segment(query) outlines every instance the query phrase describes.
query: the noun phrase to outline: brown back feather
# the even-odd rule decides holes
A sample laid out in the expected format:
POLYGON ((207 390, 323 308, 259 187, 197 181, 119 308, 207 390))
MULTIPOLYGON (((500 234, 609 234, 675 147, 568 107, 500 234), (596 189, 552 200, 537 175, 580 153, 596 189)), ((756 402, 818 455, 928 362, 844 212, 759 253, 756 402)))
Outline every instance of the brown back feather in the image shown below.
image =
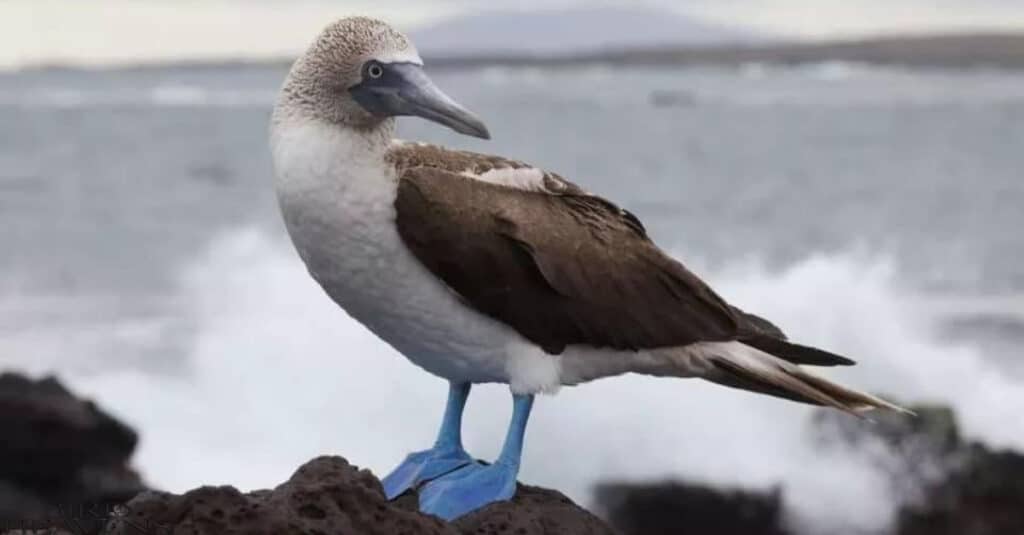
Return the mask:
POLYGON ((557 354, 573 343, 627 350, 682 346, 697 342, 739 340, 794 363, 821 365, 853 364, 847 359, 821 350, 789 343, 780 329, 768 321, 729 305, 699 278, 652 243, 639 219, 611 202, 591 194, 554 173, 544 172, 539 190, 525 190, 490 183, 461 175, 465 172, 479 175, 497 169, 523 169, 531 166, 518 161, 464 151, 453 151, 430 145, 397 145, 388 155, 400 173, 396 203, 398 233, 415 256, 473 308, 509 325, 549 353, 557 354))

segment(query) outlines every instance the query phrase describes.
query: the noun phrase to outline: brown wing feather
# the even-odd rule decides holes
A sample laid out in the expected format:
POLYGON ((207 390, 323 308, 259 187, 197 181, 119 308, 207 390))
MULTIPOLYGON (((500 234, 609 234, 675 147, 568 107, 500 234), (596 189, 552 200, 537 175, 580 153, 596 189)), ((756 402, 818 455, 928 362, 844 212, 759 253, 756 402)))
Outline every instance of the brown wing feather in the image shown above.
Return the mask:
POLYGON ((701 341, 738 340, 793 363, 826 366, 854 364, 852 360, 816 348, 790 343, 779 328, 762 318, 729 305, 695 275, 657 248, 648 238, 641 222, 632 214, 551 172, 543 173, 542 191, 525 191, 482 182, 460 175, 465 172, 479 175, 497 169, 520 169, 532 166, 516 160, 423 144, 397 144, 388 155, 401 174, 396 202, 398 230, 404 242, 422 263, 473 307, 510 326, 551 353, 560 353, 566 345, 580 344, 621 349, 637 349, 684 345, 701 341))
POLYGON ((560 353, 567 345, 579 344, 620 349, 638 349, 684 345, 696 342, 734 340, 738 331, 738 318, 732 309, 699 279, 652 244, 633 219, 607 201, 581 193, 556 195, 520 190, 486 183, 436 168, 414 167, 402 173, 396 201, 398 230, 404 242, 429 269, 477 310, 509 325, 550 353, 560 353))

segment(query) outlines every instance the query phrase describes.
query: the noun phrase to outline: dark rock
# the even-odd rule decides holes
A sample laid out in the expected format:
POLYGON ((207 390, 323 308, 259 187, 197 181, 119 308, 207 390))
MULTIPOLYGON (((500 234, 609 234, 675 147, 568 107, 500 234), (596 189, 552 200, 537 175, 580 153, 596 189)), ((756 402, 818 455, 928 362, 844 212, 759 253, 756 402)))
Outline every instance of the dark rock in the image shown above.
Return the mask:
POLYGON ((961 438, 954 413, 950 407, 919 405, 912 408, 916 416, 890 412, 873 413, 870 420, 853 418, 837 411, 818 410, 812 418, 812 438, 820 447, 846 451, 848 455, 865 458, 883 473, 887 474, 893 495, 899 497, 904 504, 925 500, 926 489, 944 480, 963 457, 966 447, 961 438))
POLYGON ((151 492, 138 495, 111 521, 104 533, 108 535, 133 535, 146 530, 157 533, 187 533, 191 535, 324 534, 382 535, 413 534, 455 535, 459 534, 564 535, 613 533, 601 521, 556 492, 523 486, 512 502, 494 504, 451 523, 416 511, 416 497, 410 494, 392 502, 387 501, 377 478, 367 470, 361 470, 339 457, 320 457, 305 464, 286 482, 273 490, 263 490, 244 494, 231 487, 203 487, 181 495, 151 492))
POLYGON ((965 452, 963 461, 943 480, 931 485, 925 489, 925 497, 919 504, 912 503, 903 508, 898 517, 898 535, 991 535, 1024 534, 1024 455, 1011 451, 995 452, 975 443, 965 452))
POLYGON ((728 535, 784 535, 788 533, 783 527, 783 512, 781 492, 778 488, 765 492, 737 490, 724 490, 705 486, 679 482, 665 482, 651 484, 605 483, 596 487, 595 496, 599 509, 612 526, 624 535, 673 535, 682 533, 728 535))
POLYGON ((520 485, 514 498, 508 502, 496 503, 457 520, 454 524, 463 534, 555 535, 560 534, 590 534, 594 535, 614 533, 609 526, 592 514, 578 506, 565 496, 557 491, 530 486, 520 485))
MULTIPOLYGON (((899 501, 892 535, 1024 535, 1024 454, 1007 451, 993 451, 981 444, 962 439, 953 410, 940 406, 915 406, 916 417, 882 412, 871 415, 871 420, 856 419, 834 411, 823 410, 816 412, 812 420, 811 437, 819 447, 865 458, 889 476, 893 494, 899 501)), ((604 517, 625 535, 682 533, 715 534, 779 535, 785 533, 786 504, 780 491, 758 492, 721 489, 682 482, 651 484, 602 484, 596 488, 596 500, 604 517)))
POLYGON ((1024 534, 1024 455, 1011 451, 996 452, 977 442, 963 441, 953 411, 947 407, 919 406, 914 408, 917 418, 882 412, 871 422, 844 418, 825 412, 816 414, 816 435, 823 445, 852 449, 871 457, 877 466, 888 471, 895 495, 901 498, 902 506, 897 516, 896 534, 903 535, 992 535, 1024 534), (886 447, 865 447, 870 442, 886 447))
POLYGON ((45 378, 37 381, 6 372, 0 376, 0 487, 0 530, 17 528, 34 529, 61 527, 75 533, 97 533, 102 527, 111 508, 126 501, 145 488, 138 476, 127 464, 138 440, 135 432, 95 406, 92 402, 78 399, 53 378, 45 378))

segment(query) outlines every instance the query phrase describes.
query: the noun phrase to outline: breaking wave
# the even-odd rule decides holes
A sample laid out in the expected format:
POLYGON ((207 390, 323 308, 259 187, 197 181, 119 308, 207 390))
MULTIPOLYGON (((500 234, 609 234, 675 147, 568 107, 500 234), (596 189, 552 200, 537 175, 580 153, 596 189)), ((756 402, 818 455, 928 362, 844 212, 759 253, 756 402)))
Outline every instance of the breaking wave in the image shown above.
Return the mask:
MULTIPOLYGON (((141 430, 142 441, 137 463, 151 484, 178 491, 204 483, 230 483, 245 489, 271 486, 285 479, 297 465, 316 455, 335 452, 381 475, 408 451, 430 445, 445 397, 445 383, 412 366, 328 301, 284 242, 247 230, 223 236, 181 274, 182 299, 190 304, 197 328, 178 374, 157 374, 133 368, 68 379, 76 389, 95 398, 141 430)), ((816 531, 870 530, 886 526, 900 497, 890 495, 888 479, 873 463, 844 452, 821 452, 807 439, 809 408, 699 382, 628 376, 563 390, 559 395, 539 400, 530 426, 523 480, 557 488, 586 503, 591 486, 600 479, 643 480, 677 477, 759 488, 782 484, 797 525, 814 525, 816 531)), ((971 346, 953 346, 932 336, 928 306, 900 289, 891 266, 881 260, 852 256, 813 256, 779 273, 746 264, 708 274, 726 298, 775 320, 795 338, 858 358, 861 366, 829 372, 830 377, 902 400, 950 402, 957 408, 966 435, 1000 446, 1024 447, 1024 430, 1008 424, 1024 413, 1024 391, 971 346)), ((510 408, 506 390, 498 386, 477 386, 466 413, 465 438, 468 448, 480 458, 493 458, 499 450, 510 408)))

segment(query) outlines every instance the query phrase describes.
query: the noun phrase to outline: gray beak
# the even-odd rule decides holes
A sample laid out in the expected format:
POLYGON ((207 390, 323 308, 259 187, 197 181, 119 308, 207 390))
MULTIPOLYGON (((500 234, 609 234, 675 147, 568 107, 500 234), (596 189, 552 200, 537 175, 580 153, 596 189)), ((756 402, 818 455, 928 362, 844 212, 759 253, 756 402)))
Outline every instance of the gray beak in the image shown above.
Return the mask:
POLYGON ((418 116, 446 126, 460 133, 484 139, 491 139, 485 124, 474 114, 457 103, 441 91, 424 72, 422 66, 411 63, 387 63, 368 62, 363 71, 363 82, 349 90, 355 101, 372 114, 383 116, 418 116))

